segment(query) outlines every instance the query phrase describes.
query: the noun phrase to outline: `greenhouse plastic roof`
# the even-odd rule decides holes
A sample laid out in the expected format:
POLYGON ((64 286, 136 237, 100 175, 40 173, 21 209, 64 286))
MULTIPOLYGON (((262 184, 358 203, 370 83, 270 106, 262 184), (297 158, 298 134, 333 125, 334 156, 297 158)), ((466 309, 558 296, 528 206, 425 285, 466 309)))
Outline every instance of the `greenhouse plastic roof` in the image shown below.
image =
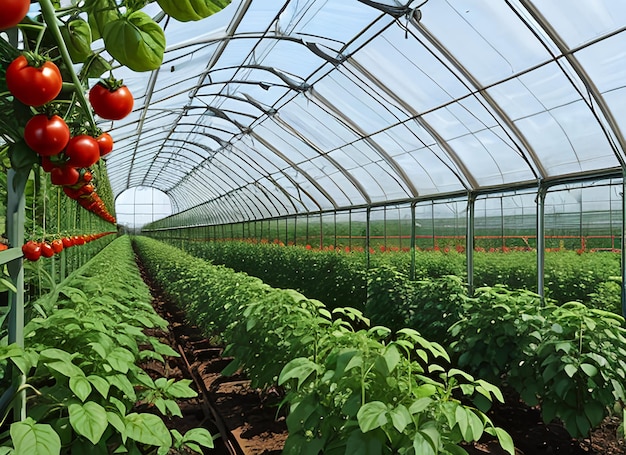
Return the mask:
POLYGON ((125 120, 100 124, 116 138, 115 150, 106 160, 114 194, 139 186, 158 188, 171 197, 174 213, 191 210, 214 223, 232 222, 486 191, 496 191, 560 180, 621 173, 626 143, 626 3, 622 0, 500 0, 432 0, 404 3, 391 0, 235 0, 224 10, 198 23, 163 22, 169 46, 161 69, 150 74, 116 70, 114 75, 125 80, 136 98, 135 110, 125 120))

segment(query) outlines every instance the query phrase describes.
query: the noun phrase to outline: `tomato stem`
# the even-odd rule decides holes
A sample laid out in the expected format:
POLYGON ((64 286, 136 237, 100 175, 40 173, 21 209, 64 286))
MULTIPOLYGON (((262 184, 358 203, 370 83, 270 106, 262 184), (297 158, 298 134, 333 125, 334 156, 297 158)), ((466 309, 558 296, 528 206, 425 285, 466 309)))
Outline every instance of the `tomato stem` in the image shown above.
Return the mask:
POLYGON ((61 56, 66 65, 67 70, 70 74, 74 87, 74 91, 82 108, 86 114, 90 124, 96 127, 96 123, 88 101, 87 101, 82 84, 75 71, 73 65, 68 49, 63 39, 51 0, 39 0, 43 17, 58 45, 61 56))

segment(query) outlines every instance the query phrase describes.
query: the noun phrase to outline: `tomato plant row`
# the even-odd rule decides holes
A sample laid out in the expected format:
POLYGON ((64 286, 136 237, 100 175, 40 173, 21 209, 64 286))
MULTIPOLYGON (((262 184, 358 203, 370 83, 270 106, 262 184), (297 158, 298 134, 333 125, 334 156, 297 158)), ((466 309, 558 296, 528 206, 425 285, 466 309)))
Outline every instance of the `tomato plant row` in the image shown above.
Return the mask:
POLYGON ((133 240, 138 253, 150 274, 171 298, 185 310, 190 321, 205 329, 208 335, 221 335, 227 344, 224 354, 232 355, 235 359, 222 373, 229 374, 244 368, 255 387, 282 385, 286 392, 284 403, 290 405, 287 420, 289 435, 283 453, 298 455, 305 453, 401 453, 427 455, 441 453, 466 453, 458 444, 480 439, 485 432, 497 437, 507 453, 514 454, 514 447, 509 435, 495 426, 484 412, 459 400, 473 401, 486 411, 492 399, 503 400, 499 389, 456 368, 449 368, 451 359, 442 347, 423 338, 415 330, 403 329, 396 332, 381 326, 371 326, 359 311, 351 308, 337 308, 331 312, 321 302, 308 299, 294 290, 272 288, 258 279, 193 257, 176 248, 148 238, 138 237, 133 240))
MULTIPOLYGON (((411 274, 412 252, 394 252, 370 256, 369 270, 365 254, 354 252, 347 254, 338 250, 308 250, 300 246, 281 246, 273 244, 254 244, 242 241, 218 242, 186 241, 184 248, 192 254, 255 276, 276 287, 293 287, 306 295, 323 301, 332 308, 335 304, 352 306, 364 310, 366 300, 371 293, 367 288, 373 284, 391 290, 395 285, 393 281, 380 282, 381 277, 375 276, 373 270, 388 266, 407 276, 411 274)), ((545 277, 545 295, 561 303, 575 300, 603 309, 621 313, 620 289, 620 256, 615 254, 587 252, 579 254, 573 251, 546 252, 545 277)), ((480 286, 504 285, 511 289, 523 289, 536 290, 537 282, 536 264, 538 259, 534 252, 516 251, 505 254, 483 252, 474 254, 474 282, 480 286)), ((466 256, 455 251, 415 251, 415 279, 421 280, 449 275, 455 275, 466 281, 466 256)), ((389 306, 401 301, 401 295, 387 293, 389 306)))
MULTIPOLYGON (((150 292, 140 276, 128 238, 122 237, 115 240, 84 266, 73 273, 51 293, 43 297, 27 309, 24 348, 13 345, 0 347, 0 363, 9 363, 26 377, 26 384, 19 387, 27 393, 27 419, 11 423, 9 431, 0 435, 0 453, 48 455, 106 453, 202 453, 202 447, 213 447, 213 438, 206 429, 193 428, 183 435, 166 427, 165 421, 181 414, 177 400, 198 396, 187 380, 176 381, 165 378, 153 379, 137 365, 144 360, 163 362, 165 357, 180 355, 156 337, 144 334, 143 329, 166 329, 167 322, 158 316, 150 304, 150 292), (139 407, 151 407, 153 412, 138 412, 139 407)), ((1 379, 5 383, 12 378, 8 375, 1 379)), ((15 394, 19 391, 15 385, 10 391, 15 394)))

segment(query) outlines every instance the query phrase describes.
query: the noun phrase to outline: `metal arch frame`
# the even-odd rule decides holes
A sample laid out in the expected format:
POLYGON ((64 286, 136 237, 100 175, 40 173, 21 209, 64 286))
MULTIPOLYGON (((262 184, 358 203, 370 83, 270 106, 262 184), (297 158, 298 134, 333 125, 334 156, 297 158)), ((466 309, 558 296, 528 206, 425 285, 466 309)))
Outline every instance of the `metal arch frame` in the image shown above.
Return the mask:
MULTIPOLYGON (((229 145, 228 148, 229 152, 237 155, 242 161, 247 162, 249 161, 245 158, 245 153, 234 145, 229 145)), ((191 170, 178 184, 179 184, 186 179, 189 178, 209 160, 205 159, 194 166, 191 170)), ((288 179, 293 182, 289 175, 284 172, 285 171, 276 165, 276 171, 283 174, 288 179)), ((238 169, 243 172, 247 174, 253 180, 251 175, 249 175, 245 169, 239 167, 238 169)), ((221 163, 226 167, 234 172, 234 170, 225 163, 221 163)), ((292 167, 297 168, 294 164, 283 160, 292 167)), ((285 194, 289 193, 283 188, 279 189, 285 194)), ((271 178, 271 174, 266 174, 266 178, 271 178)), ((316 205, 320 205, 316 201, 316 205)), ((202 132, 197 134, 203 134, 202 132)), ((313 198, 309 194, 309 197, 313 198)), ((294 198, 291 195, 290 198, 294 198)), ((300 170, 303 174, 305 173, 300 170)), ((294 181, 294 185, 297 186, 295 183, 294 181)), ((295 203, 294 208, 295 210, 295 203)))
POLYGON ((321 103, 323 107, 327 108, 338 121, 348 128, 352 130, 360 136, 360 140, 367 142, 382 159, 396 172, 396 176, 391 176, 396 180, 405 185, 411 192, 410 196, 415 197, 419 196, 419 192, 406 173, 390 155, 368 134, 364 131, 354 122, 348 118, 332 103, 320 94, 311 89, 308 93, 321 103))
MULTIPOLYGON (((217 191, 211 191, 216 195, 210 200, 217 200, 222 194, 226 194, 234 192, 241 189, 246 187, 236 184, 232 185, 232 189, 227 193, 221 193, 217 191)), ((286 206, 274 197, 267 196, 272 193, 264 193, 269 203, 271 203, 274 208, 276 213, 280 212, 276 203, 277 201, 281 205, 286 209, 286 206)), ((251 212, 250 207, 255 205, 244 202, 243 200, 242 213, 247 213, 251 212), (248 207, 248 210, 243 210, 243 207, 248 207)), ((259 203, 263 205, 266 208, 267 212, 272 212, 263 202, 259 200, 259 203)), ((200 195, 197 200, 202 202, 206 195, 200 195)), ((169 192, 175 193, 177 184, 168 191, 169 192)), ((222 171, 219 171, 223 174, 230 178, 228 174, 222 171)), ((193 203, 197 205, 201 205, 202 203, 198 204, 195 202, 193 203)), ((247 182, 247 184, 253 183, 255 182, 247 182)))
MULTIPOLYGON (((530 0, 519 0, 525 9, 542 28, 574 70, 587 89, 599 107, 604 119, 608 124, 610 131, 617 140, 618 144, 614 144, 603 124, 598 117, 592 106, 588 106, 607 136, 609 144, 613 146, 614 153, 622 169, 623 190, 622 195, 622 225, 626 225, 626 161, 624 157, 624 152, 626 148, 626 140, 612 113, 591 77, 587 73, 583 67, 573 54, 575 50, 569 49, 561 37, 530 0)), ((622 315, 626 318, 626 249, 624 245, 626 238, 626 231, 622 229, 621 239, 622 243, 621 262, 620 261, 622 283, 621 292, 622 315)), ((541 253, 538 257, 538 288, 540 296, 544 295, 543 283, 545 254, 542 247, 541 253)), ((543 203, 540 192, 539 198, 538 217, 543 215, 543 203)), ((544 227, 543 219, 538 221, 540 229, 544 227)), ((586 99, 581 93, 581 99, 586 99)), ((540 232, 536 237, 540 238, 540 232)), ((542 232, 541 238, 545 237, 542 232)))
MULTIPOLYGON (((208 69, 212 68, 223 53, 229 41, 228 37, 232 37, 234 35, 237 28, 243 19, 253 0, 243 0, 235 14, 226 32, 227 37, 219 43, 218 48, 209 61, 207 65, 208 69)), ((138 137, 131 159, 131 167, 128 174, 127 188, 129 186, 130 178, 132 171, 132 167, 138 147, 139 147, 140 140, 138 137)), ((183 114, 179 114, 178 119, 173 123, 173 127, 165 140, 167 140, 180 120, 183 114)), ((142 125, 147 114, 145 108, 139 120, 139 125, 142 125)), ((146 95, 146 99, 151 99, 153 90, 150 90, 146 95)), ((143 130, 142 128, 138 133, 140 137, 143 130)), ((200 80, 204 79, 204 75, 200 75, 200 80)), ((153 82, 156 84, 156 75, 153 82)), ((193 99, 193 94, 189 97, 193 99)), ((149 106, 146 103, 144 107, 149 106)))
MULTIPOLYGON (((359 193, 363 199, 367 204, 371 204, 371 200, 364 187, 354 177, 347 169, 340 165, 337 161, 322 150, 315 144, 284 120, 278 114, 272 117, 276 124, 287 132, 301 141, 305 145, 309 147, 321 157, 329 161, 354 187, 359 193)), ((335 209, 339 208, 333 198, 330 198, 335 209)), ((316 188, 321 187, 316 181, 315 183, 316 188)), ((344 191, 344 195, 349 199, 348 195, 344 191)), ((326 191, 322 191, 323 195, 327 193, 326 191)))
MULTIPOLYGON (((298 191, 304 193, 321 211, 321 206, 317 200, 307 191, 303 188, 288 174, 284 170, 277 166, 276 168, 276 172, 281 174, 293 184, 298 191)), ((279 185, 278 186, 280 191, 287 196, 291 200, 297 200, 302 206, 306 207, 306 205, 301 198, 296 198, 287 191, 286 189, 279 185)), ((229 147, 229 152, 235 154, 245 162, 245 153, 234 145, 229 147)), ((243 186, 235 187, 230 191, 236 191, 244 188, 255 181, 252 179, 243 186)), ((199 168, 205 163, 199 163, 196 167, 186 178, 191 178, 191 175, 195 173, 195 169, 199 168)), ((270 173, 264 176, 269 180, 274 180, 270 173)), ((296 209, 296 204, 292 203, 296 214, 301 213, 296 209)), ((223 165, 232 170, 233 169, 223 162, 223 165)), ((198 205, 209 203, 210 201, 206 201, 199 204, 198 205)), ((306 175, 302 170, 298 170, 301 174, 306 175)), ((239 169, 244 172, 247 173, 241 166, 239 169)), ((296 165, 291 168, 297 169, 296 165)), ((319 190, 318 185, 314 186, 319 190)), ((309 179, 309 181, 314 181, 313 179, 309 179)))
MULTIPOLYGON (((616 157, 622 168, 626 168, 626 159, 624 155, 626 148, 626 140, 613 115, 602 95, 598 90, 594 82, 573 54, 578 50, 568 48, 563 40, 556 31, 530 0, 518 0, 519 2, 533 18, 557 47, 564 58, 568 61, 599 107, 603 116, 603 120, 607 122, 610 128, 610 132, 614 135, 619 144, 622 154, 620 154, 616 146, 613 147, 616 157)), ((590 110, 598 121, 598 123, 607 136, 609 144, 613 145, 613 141, 608 137, 608 133, 593 107, 589 106, 590 110)), ((584 101, 585 97, 578 89, 575 84, 572 84, 575 90, 581 95, 581 99, 584 101)), ((507 3, 512 10, 517 11, 509 4, 508 0, 507 3)), ((531 27, 521 18, 520 18, 530 29, 531 27)))
MULTIPOLYGON (((280 191, 288 197, 294 209, 295 213, 300 213, 293 200, 299 201, 302 206, 306 206, 301 200, 290 195, 288 191, 281 186, 277 185, 280 191)), ((192 177, 207 161, 206 160, 197 164, 177 185, 181 184, 186 180, 192 177)), ((230 146, 229 149, 230 153, 235 154, 246 163, 248 161, 244 158, 245 153, 234 146, 230 146)), ((276 165, 276 171, 292 182, 295 187, 299 187, 295 181, 282 169, 276 165)), ((238 167, 239 171, 246 173, 250 178, 249 183, 256 181, 245 169, 238 167)), ((236 171, 224 161, 220 164, 222 165, 234 173, 236 171)), ((266 174, 265 176, 268 180, 275 181, 271 175, 273 174, 266 174)), ((237 187, 233 185, 233 190, 237 188, 244 188, 241 186, 237 187)), ((311 195, 305 192, 312 200, 314 200, 311 195)), ((284 204, 283 203, 284 208, 289 212, 284 204)), ((320 205, 315 201, 316 205, 320 205)))
MULTIPOLYGON (((219 49, 213 55, 206 67, 207 68, 200 76, 200 81, 204 80, 215 64, 223 52, 229 40, 233 38, 235 31, 250 5, 252 0, 247 0, 241 5, 229 27, 226 38, 221 40, 219 49)), ((269 71, 280 79, 292 89, 298 89, 303 90, 309 87, 308 85, 296 84, 282 73, 274 68, 267 67, 260 65, 245 65, 250 68, 269 71)), ((355 185, 360 192, 364 200, 371 202, 363 188, 352 177, 349 173, 335 162, 326 156, 345 177, 355 185)), ((174 131, 180 121, 183 112, 173 124, 167 136, 163 142, 165 143, 174 131)), ((131 166, 127 183, 128 188, 137 148, 135 148, 131 162, 131 166)), ((309 46, 306 47, 327 62, 330 61, 325 54, 321 55, 312 48, 309 46)), ((317 185, 317 189, 329 199, 335 207, 337 205, 321 187, 317 185)), ((189 94, 191 99, 204 84, 198 84, 189 94)), ((262 34, 259 39, 267 38, 267 34, 262 34)), ((312 179, 308 180, 316 186, 316 182, 312 179)), ((145 110, 140 122, 145 118, 145 110)), ((241 69, 241 66, 234 69, 241 69)), ((319 150, 315 146, 314 150, 319 150)), ((302 136, 298 136, 302 140, 302 136)), ((161 152, 157 151, 157 155, 161 152)))
MULTIPOLYGON (((470 82, 471 87, 467 87, 467 85, 462 79, 457 77, 458 80, 469 89, 471 94, 480 104, 484 106, 483 101, 475 95, 479 93, 490 109, 486 109, 493 115, 496 114, 496 122, 500 125, 505 125, 514 135, 507 134, 512 143, 516 145, 521 158, 529 165, 529 168, 538 180, 543 180, 548 174, 534 150, 524 135, 515 124, 512 120, 492 98, 487 91, 490 87, 481 85, 478 81, 451 53, 441 42, 434 37, 422 23, 412 19, 411 22, 437 51, 445 57, 447 62, 451 64, 466 80, 470 82), (519 148, 518 141, 522 144, 524 148, 519 148)), ((432 54, 436 57, 428 47, 424 45, 432 54)))

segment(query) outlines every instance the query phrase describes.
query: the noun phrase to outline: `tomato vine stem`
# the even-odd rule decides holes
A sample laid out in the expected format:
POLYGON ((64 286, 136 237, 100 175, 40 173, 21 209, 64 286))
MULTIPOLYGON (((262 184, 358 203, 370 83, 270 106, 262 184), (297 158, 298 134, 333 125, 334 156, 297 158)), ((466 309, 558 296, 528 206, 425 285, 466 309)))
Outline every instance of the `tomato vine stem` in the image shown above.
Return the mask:
POLYGON ((70 54, 64 41, 58 24, 55 10, 51 0, 39 0, 42 14, 45 21, 54 38, 58 44, 58 48, 62 58, 66 65, 74 86, 74 90, 82 108, 86 114, 90 124, 95 128, 97 127, 93 114, 90 108, 83 89, 83 86, 74 69, 70 54))

